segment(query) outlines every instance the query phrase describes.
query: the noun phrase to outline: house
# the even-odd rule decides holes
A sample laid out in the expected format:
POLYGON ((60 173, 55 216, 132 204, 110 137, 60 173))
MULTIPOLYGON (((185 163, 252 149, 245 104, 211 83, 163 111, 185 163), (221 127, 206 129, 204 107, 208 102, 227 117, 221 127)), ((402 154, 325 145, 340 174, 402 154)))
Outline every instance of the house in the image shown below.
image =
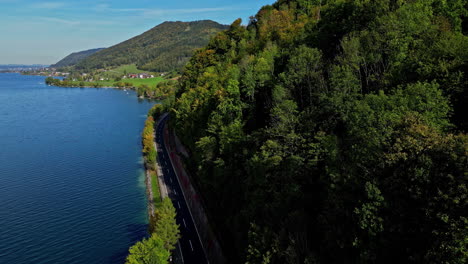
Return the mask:
POLYGON ((139 76, 140 79, 152 78, 150 77, 152 76, 147 73, 140 73, 139 76))
POLYGON ((140 73, 138 74, 129 74, 126 76, 123 77, 134 79, 137 78, 142 79, 153 78, 154 76, 147 73, 140 73))

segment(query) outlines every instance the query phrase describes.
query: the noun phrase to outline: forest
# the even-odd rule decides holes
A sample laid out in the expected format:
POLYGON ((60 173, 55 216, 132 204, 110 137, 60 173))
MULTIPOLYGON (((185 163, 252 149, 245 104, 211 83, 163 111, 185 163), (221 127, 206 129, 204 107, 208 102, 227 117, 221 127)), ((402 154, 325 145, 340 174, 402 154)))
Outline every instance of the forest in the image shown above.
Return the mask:
POLYGON ((468 37, 468 0, 280 0, 272 5, 265 6, 243 26, 240 19, 211 39, 207 46, 197 51, 185 67, 175 95, 164 105, 171 114, 171 125, 192 154, 187 163, 207 205, 211 221, 220 239, 227 258, 232 263, 465 263, 468 257, 468 198, 467 194, 468 164, 468 37))
POLYGON ((93 54, 104 49, 105 48, 98 48, 96 49, 92 49, 73 53, 60 60, 60 61, 50 66, 53 68, 59 68, 73 66, 93 54))

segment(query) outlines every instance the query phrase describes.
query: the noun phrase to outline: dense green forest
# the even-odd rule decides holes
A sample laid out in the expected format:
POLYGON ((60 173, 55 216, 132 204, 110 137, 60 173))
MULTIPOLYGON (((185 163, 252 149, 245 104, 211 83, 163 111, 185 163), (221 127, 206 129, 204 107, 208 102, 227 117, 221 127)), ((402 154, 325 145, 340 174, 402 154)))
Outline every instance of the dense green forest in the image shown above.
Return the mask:
POLYGON ((192 55, 195 49, 205 46, 209 41, 210 37, 227 27, 210 20, 203 21, 187 22, 165 22, 155 27, 140 35, 94 54, 81 61, 75 66, 76 70, 89 71, 95 69, 100 69, 129 64, 136 64, 139 69, 156 72, 166 72, 174 70, 179 70, 185 65, 192 55))
POLYGON ((103 50, 103 48, 98 48, 96 49, 92 49, 73 53, 67 56, 55 64, 51 65, 50 67, 56 68, 73 66, 93 54, 101 50, 103 50))
POLYGON ((203 196, 230 263, 467 263, 468 221, 467 173, 468 129, 468 1, 464 0, 281 0, 272 5, 263 7, 244 27, 238 19, 227 30, 216 35, 206 47, 196 52, 186 67, 171 105, 172 125, 193 154, 188 162, 203 196))

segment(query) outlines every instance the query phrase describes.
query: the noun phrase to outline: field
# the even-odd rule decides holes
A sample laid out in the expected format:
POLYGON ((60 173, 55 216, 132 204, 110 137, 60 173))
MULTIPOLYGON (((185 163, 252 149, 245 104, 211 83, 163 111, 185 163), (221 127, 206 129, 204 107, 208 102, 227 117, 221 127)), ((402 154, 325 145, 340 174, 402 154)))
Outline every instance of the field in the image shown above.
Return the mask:
POLYGON ((157 76, 159 74, 155 73, 137 69, 136 65, 135 64, 131 64, 129 65, 123 65, 113 69, 111 69, 105 72, 99 73, 99 76, 105 78, 116 79, 114 78, 120 77, 127 74, 147 73, 157 76))

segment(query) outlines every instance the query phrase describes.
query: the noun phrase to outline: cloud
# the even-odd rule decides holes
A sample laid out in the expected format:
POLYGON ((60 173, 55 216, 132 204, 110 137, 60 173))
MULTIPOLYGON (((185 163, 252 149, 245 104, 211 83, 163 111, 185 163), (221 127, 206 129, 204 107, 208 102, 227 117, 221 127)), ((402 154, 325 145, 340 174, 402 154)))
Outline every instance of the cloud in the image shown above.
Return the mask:
POLYGON ((31 5, 32 8, 45 9, 58 9, 64 7, 66 4, 62 2, 42 2, 40 3, 39 3, 31 5))
POLYGON ((94 7, 94 11, 104 12, 127 13, 132 13, 145 16, 155 16, 168 15, 191 14, 200 13, 219 12, 226 11, 243 10, 240 8, 228 7, 206 8, 179 9, 169 9, 147 8, 114 8, 107 4, 99 4, 94 7))
POLYGON ((142 12, 146 9, 142 8, 112 8, 110 5, 106 4, 97 4, 93 9, 94 11, 103 12, 142 12))
POLYGON ((78 21, 76 21, 63 19, 59 18, 49 17, 38 17, 38 19, 48 22, 63 24, 68 25, 78 25, 82 23, 78 21))
POLYGON ((229 11, 236 10, 236 8, 230 7, 221 7, 217 8, 203 8, 181 9, 147 9, 143 10, 143 15, 147 16, 168 15, 190 14, 199 13, 205 13, 216 12, 229 11))

